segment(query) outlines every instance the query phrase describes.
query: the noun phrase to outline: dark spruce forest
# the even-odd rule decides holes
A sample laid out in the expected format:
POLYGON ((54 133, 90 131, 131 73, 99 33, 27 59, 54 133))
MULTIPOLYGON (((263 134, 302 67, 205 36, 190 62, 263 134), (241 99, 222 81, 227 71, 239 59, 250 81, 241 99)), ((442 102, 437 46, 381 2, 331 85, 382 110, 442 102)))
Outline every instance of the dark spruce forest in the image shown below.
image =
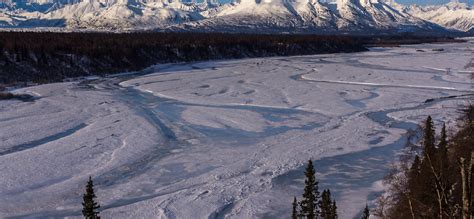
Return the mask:
POLYGON ((115 73, 138 71, 154 64, 242 58, 340 53, 365 51, 369 46, 384 45, 394 46, 402 44, 454 41, 450 38, 409 36, 409 35, 373 37, 351 36, 283 35, 200 33, 100 33, 6 32, 0 32, 0 84, 5 86, 30 82, 41 83, 60 81, 68 78, 95 75, 102 76, 115 73))

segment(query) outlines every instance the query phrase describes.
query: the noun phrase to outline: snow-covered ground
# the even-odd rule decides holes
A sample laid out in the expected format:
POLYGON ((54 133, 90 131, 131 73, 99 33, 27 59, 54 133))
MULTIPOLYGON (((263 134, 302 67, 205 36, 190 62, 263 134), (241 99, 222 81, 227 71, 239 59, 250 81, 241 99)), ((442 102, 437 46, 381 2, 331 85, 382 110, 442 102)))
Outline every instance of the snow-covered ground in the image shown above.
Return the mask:
POLYGON ((384 189, 381 181, 391 162, 395 161, 397 152, 407 142, 404 133, 431 114, 439 125, 442 120, 454 127, 458 107, 472 101, 474 91, 472 83, 474 45, 473 41, 467 43, 406 46, 398 48, 376 48, 364 53, 266 58, 166 65, 159 65, 146 70, 156 73, 139 76, 120 76, 74 83, 58 83, 20 89, 15 92, 38 96, 34 102, 0 101, 0 217, 20 218, 69 217, 80 216, 82 194, 89 174, 94 178, 103 218, 288 218, 293 196, 301 197, 303 181, 303 168, 308 159, 314 159, 322 189, 330 188, 337 198, 340 218, 353 218, 384 189), (432 51, 436 47, 445 51, 432 51))

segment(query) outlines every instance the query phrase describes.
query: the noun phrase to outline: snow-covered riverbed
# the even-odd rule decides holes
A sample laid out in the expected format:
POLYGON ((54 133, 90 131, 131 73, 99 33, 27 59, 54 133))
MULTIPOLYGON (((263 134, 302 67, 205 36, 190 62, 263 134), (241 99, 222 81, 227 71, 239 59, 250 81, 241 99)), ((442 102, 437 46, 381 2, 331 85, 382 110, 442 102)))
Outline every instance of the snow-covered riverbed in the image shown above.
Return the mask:
POLYGON ((302 194, 303 167, 308 159, 314 159, 322 188, 330 188, 337 198, 340 218, 354 218, 365 204, 383 191, 381 180, 405 141, 404 133, 431 114, 439 125, 442 120, 453 126, 458 107, 474 100, 471 75, 474 71, 474 42, 467 43, 406 46, 399 48, 378 48, 363 53, 250 59, 156 66, 145 71, 156 73, 139 76, 123 76, 73 83, 58 83, 20 89, 14 92, 31 94, 38 97, 34 102, 0 101, 0 217, 20 218, 73 217, 81 215, 81 200, 86 180, 90 174, 95 181, 103 218, 288 218, 293 197, 302 194), (445 51, 432 51, 442 47, 445 51))

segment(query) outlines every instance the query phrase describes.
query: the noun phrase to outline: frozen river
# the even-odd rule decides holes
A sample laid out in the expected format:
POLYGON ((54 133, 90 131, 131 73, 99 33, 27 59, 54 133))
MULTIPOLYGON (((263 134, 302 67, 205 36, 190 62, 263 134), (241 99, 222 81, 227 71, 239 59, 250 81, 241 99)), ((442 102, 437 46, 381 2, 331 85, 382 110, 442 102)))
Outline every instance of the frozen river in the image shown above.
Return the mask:
POLYGON ((472 102, 474 91, 471 76, 474 72, 474 42, 452 44, 425 44, 395 48, 376 48, 364 53, 265 58, 162 65, 154 66, 139 73, 75 82, 50 84, 14 90, 19 93, 27 93, 38 98, 31 102, 0 101, 0 218, 81 217, 82 194, 89 174, 94 178, 103 218, 289 218, 292 196, 300 197, 303 190, 303 168, 308 159, 314 159, 321 189, 329 188, 337 200, 340 218, 354 218, 384 190, 382 180, 399 151, 407 141, 405 133, 431 114, 438 126, 442 121, 455 128, 458 107, 472 102))

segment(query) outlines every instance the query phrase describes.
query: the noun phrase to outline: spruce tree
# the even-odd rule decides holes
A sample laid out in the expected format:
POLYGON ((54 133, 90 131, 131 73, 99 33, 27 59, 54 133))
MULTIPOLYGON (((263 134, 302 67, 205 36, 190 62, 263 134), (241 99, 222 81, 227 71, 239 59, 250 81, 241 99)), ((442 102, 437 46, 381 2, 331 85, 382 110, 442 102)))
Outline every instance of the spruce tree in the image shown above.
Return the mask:
POLYGON ((316 180, 315 171, 311 160, 309 160, 305 173, 306 178, 305 181, 305 185, 302 202, 300 202, 301 212, 301 216, 310 219, 314 219, 320 216, 320 212, 318 208, 319 198, 319 190, 318 181, 316 180))
POLYGON ((423 141, 424 151, 432 160, 435 153, 435 131, 433 123, 431 116, 428 116, 428 117, 425 122, 424 132, 423 141))
POLYGON ((332 199, 330 190, 328 189, 326 190, 324 190, 321 196, 320 206, 321 212, 320 218, 325 219, 336 219, 337 217, 337 209, 335 200, 332 199))
POLYGON ((440 138, 438 145, 439 155, 440 170, 442 174, 447 172, 448 166, 448 142, 447 137, 446 126, 444 123, 441 131, 440 138))
POLYGON ((446 126, 444 122, 442 128, 440 136, 440 138, 438 146, 439 149, 442 149, 447 150, 448 141, 447 140, 447 135, 446 126))
POLYGON ((370 211, 368 206, 367 203, 363 211, 363 213, 361 219, 369 219, 370 215, 370 211))
POLYGON ((294 219, 297 219, 298 217, 298 206, 296 197, 294 197, 294 200, 292 204, 292 217, 290 218, 294 219))
POLYGON ((440 137, 438 145, 438 151, 439 151, 437 160, 438 162, 438 173, 441 178, 441 179, 445 185, 449 187, 450 185, 449 181, 451 181, 449 178, 450 173, 449 169, 448 146, 447 132, 445 123, 443 126, 441 130, 440 137))
POLYGON ((334 199, 332 204, 331 211, 331 217, 329 218, 333 219, 337 219, 338 218, 337 209, 336 201, 334 199))
POLYGON ((421 217, 428 218, 437 218, 438 209, 437 211, 438 204, 437 189, 438 183, 436 178, 436 174, 439 174, 439 150, 436 149, 435 134, 435 130, 431 116, 428 116, 425 122, 424 129, 424 134, 422 143, 423 145, 423 156, 421 160, 420 169, 419 174, 414 177, 416 183, 410 190, 412 193, 412 199, 417 201, 418 205, 424 207, 423 211, 420 211, 421 217))
POLYGON ((415 155, 415 157, 411 166, 409 170, 408 171, 408 184, 412 185, 416 184, 417 179, 419 176, 421 169, 421 161, 419 156, 417 155, 415 155))
POLYGON ((321 218, 326 219, 331 219, 332 209, 332 203, 330 191, 329 189, 323 191, 321 197, 320 206, 321 214, 321 218))
POLYGON ((96 197, 95 193, 94 192, 94 188, 93 182, 91 177, 89 177, 86 188, 86 192, 83 196, 83 203, 82 201, 83 208, 82 212, 84 217, 87 219, 100 219, 99 212, 100 205, 95 201, 96 197))
MULTIPOLYGON (((443 124, 441 131, 438 145, 437 170, 436 170, 438 175, 439 181, 437 185, 438 187, 438 191, 443 191, 442 199, 444 199, 443 204, 439 207, 443 208, 440 211, 448 212, 452 205, 452 203, 448 203, 451 201, 449 197, 451 192, 443 192, 448 190, 448 191, 452 188, 455 181, 452 178, 453 175, 450 169, 448 154, 448 142, 447 135, 446 126, 447 125, 443 124)), ((440 205, 438 201, 438 206, 440 205)))

